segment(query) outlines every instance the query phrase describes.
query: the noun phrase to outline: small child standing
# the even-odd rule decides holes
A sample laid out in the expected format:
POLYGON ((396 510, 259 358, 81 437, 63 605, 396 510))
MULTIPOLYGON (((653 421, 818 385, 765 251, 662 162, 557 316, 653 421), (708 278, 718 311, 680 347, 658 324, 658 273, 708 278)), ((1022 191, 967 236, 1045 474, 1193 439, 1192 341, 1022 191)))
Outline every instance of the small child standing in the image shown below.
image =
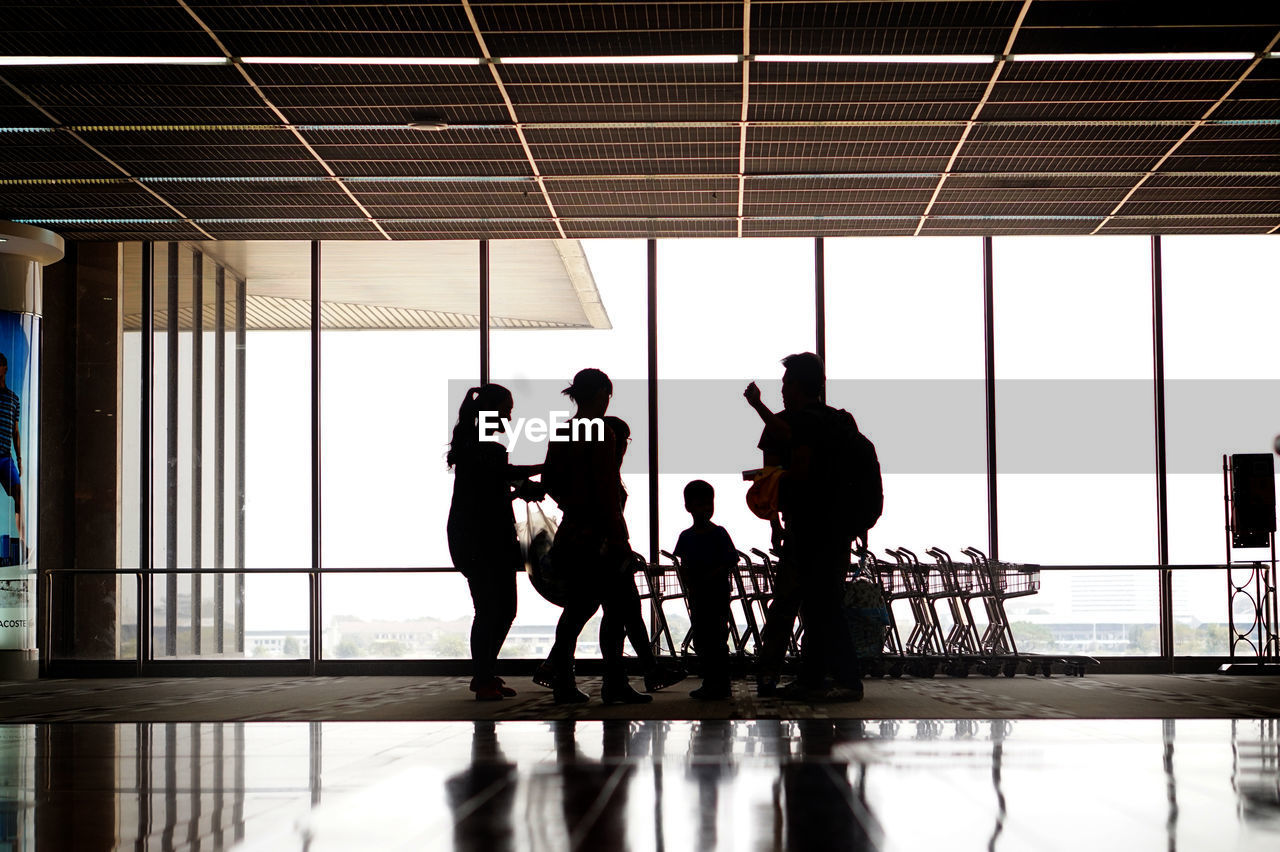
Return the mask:
POLYGON ((728 629, 730 590, 730 573, 737 565, 737 552, 730 536, 724 528, 711 522, 714 511, 714 489, 707 481, 695 480, 688 483, 684 490, 685 507, 692 517, 694 524, 680 534, 674 553, 681 563, 681 576, 690 610, 695 647, 702 671, 703 685, 690 693, 690 698, 706 700, 722 700, 730 697, 728 646, 728 629))

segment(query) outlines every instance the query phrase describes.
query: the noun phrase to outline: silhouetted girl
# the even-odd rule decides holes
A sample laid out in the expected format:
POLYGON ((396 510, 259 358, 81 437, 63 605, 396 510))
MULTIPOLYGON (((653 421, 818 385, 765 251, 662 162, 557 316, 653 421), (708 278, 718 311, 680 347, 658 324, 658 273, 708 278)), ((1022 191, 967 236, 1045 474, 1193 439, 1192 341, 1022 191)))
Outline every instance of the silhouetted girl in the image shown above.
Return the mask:
POLYGON ((449 550, 455 566, 467 579, 475 611, 470 637, 474 673, 470 685, 478 700, 496 700, 516 694, 495 673, 497 657, 516 614, 516 573, 524 564, 516 536, 512 499, 518 496, 529 501, 543 497, 542 487, 526 478, 541 472, 542 465, 520 466, 509 464, 507 448, 495 440, 480 440, 480 412, 494 412, 489 420, 510 419, 514 405, 510 391, 495 383, 469 389, 460 407, 446 459, 456 474, 447 527, 449 550))

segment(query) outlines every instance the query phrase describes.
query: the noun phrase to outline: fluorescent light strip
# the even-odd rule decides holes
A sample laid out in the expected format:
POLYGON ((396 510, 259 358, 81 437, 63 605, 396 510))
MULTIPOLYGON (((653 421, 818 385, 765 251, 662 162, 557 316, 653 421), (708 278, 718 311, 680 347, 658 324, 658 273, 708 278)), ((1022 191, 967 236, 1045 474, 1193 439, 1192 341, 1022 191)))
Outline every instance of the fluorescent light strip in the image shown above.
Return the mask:
POLYGON ((281 177, 259 176, 226 176, 220 177, 204 176, 177 177, 173 176, 146 176, 137 178, 141 183, 323 183, 332 182, 334 178, 326 176, 293 176, 281 177))
POLYGON ((749 57, 756 62, 783 63, 874 63, 897 64, 993 64, 998 58, 994 55, 949 55, 909 54, 907 55, 756 55, 749 57))
POLYGON ((166 56, 0 56, 0 66, 42 66, 115 65, 226 65, 231 63, 226 57, 166 56))
POLYGON ((536 184, 537 179, 533 177, 519 176, 393 176, 387 177, 365 176, 343 177, 342 180, 347 183, 511 183, 536 184))
POLYGON ((238 58, 242 64, 315 65, 406 65, 429 66, 472 66, 485 64, 485 59, 474 57, 318 57, 296 56, 248 56, 238 58))
POLYGON ((186 224, 186 220, 178 219, 110 219, 69 218, 65 219, 16 219, 11 221, 21 224, 40 225, 133 225, 186 224))
POLYGON ((1008 61, 1025 62, 1132 61, 1140 62, 1149 61, 1242 61, 1255 59, 1255 54, 1250 52, 1165 52, 1163 53, 1080 53, 1012 54, 1005 57, 1008 61))
POLYGON ((505 65, 554 65, 575 64, 598 65, 625 64, 736 64, 744 58, 739 55, 644 55, 640 56, 558 56, 493 58, 493 63, 505 65))

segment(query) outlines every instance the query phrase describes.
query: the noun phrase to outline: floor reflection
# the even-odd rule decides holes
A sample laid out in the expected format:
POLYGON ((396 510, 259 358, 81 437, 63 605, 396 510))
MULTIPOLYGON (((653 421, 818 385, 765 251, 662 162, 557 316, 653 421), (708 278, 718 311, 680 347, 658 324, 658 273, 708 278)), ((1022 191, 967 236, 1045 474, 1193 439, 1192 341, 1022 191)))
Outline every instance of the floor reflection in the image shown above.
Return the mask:
POLYGON ((283 850, 449 848, 468 850, 901 849, 1273 849, 1280 846, 1280 724, 1279 720, 990 721, 806 720, 676 722, 268 723, 0 725, 0 850, 175 849, 283 850))

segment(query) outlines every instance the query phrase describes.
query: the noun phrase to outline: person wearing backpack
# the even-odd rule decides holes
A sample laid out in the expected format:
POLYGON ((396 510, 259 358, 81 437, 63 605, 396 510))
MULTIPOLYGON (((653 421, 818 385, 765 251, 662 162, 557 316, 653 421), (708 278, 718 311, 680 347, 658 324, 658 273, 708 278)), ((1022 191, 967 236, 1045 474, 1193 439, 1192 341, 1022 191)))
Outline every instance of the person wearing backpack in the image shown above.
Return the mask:
POLYGON ((883 500, 880 472, 873 445, 860 433, 852 414, 825 404, 825 372, 822 360, 815 353, 797 353, 783 358, 783 411, 775 415, 764 406, 753 382, 744 394, 766 423, 759 442, 766 466, 782 466, 778 489, 779 515, 771 518, 774 545, 781 548, 775 599, 767 615, 759 685, 762 696, 769 694, 776 683, 777 670, 798 608, 805 624, 800 675, 785 691, 792 697, 857 700, 862 697, 861 671, 841 607, 853 538, 864 537, 881 513, 883 500), (827 675, 834 677, 835 689, 826 688, 827 675))

